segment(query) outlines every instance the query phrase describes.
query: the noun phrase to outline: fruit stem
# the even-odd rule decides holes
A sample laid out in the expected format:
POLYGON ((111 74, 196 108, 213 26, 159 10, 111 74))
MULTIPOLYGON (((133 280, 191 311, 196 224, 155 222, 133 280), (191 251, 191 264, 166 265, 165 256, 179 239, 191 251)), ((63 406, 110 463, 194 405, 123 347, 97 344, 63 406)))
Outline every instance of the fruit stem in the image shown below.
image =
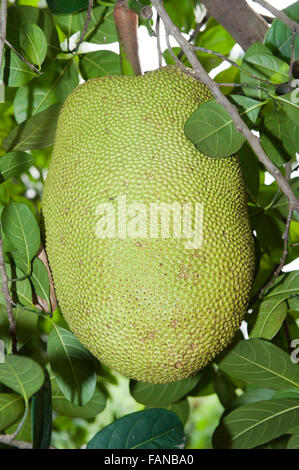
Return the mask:
POLYGON ((120 47, 121 70, 123 75, 140 75, 142 74, 138 52, 138 42, 137 38, 138 20, 138 15, 128 7, 128 0, 117 0, 114 10, 114 16, 120 47))

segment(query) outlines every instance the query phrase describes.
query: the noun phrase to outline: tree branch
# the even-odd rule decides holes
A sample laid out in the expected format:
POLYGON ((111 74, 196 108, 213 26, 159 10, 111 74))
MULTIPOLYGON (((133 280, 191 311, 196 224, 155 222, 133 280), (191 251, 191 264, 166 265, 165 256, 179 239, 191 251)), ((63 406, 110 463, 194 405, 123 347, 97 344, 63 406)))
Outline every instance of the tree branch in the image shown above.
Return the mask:
MULTIPOLYGON (((180 31, 172 22, 169 16, 159 0, 152 0, 152 2, 165 25, 166 32, 174 37, 184 52, 194 71, 195 78, 202 81, 210 90, 218 103, 226 109, 230 115, 235 125, 237 131, 242 133, 245 137, 260 161, 274 178, 282 191, 286 196, 289 202, 290 209, 299 211, 299 201, 295 196, 290 185, 279 170, 265 152, 262 147, 259 138, 254 135, 247 126, 239 115, 237 109, 221 92, 217 84, 211 78, 199 62, 193 47, 183 36, 180 31)), ((186 69, 181 63, 181 66, 185 71, 186 69)))
POLYGON ((39 75, 41 75, 41 73, 39 69, 38 69, 32 64, 25 59, 14 47, 6 38, 4 41, 7 46, 17 55, 19 59, 23 62, 33 71, 39 75))
POLYGON ((0 14, 0 69, 1 71, 2 60, 3 58, 4 44, 6 36, 6 32, 7 14, 7 0, 3 0, 1 1, 0 14))
POLYGON ((12 438, 8 435, 3 434, 5 435, 0 435, 0 442, 1 444, 10 445, 19 449, 32 449, 32 443, 18 440, 10 439, 12 438))
POLYGON ((202 2, 206 7, 210 15, 216 19, 232 36, 236 41, 244 50, 248 49, 250 45, 257 41, 262 42, 268 29, 268 24, 262 17, 251 8, 245 0, 231 0, 227 1, 219 0, 202 0, 202 2))
POLYGON ((91 18, 92 11, 93 5, 93 0, 89 0, 88 5, 86 20, 85 21, 82 32, 80 36, 76 46, 73 52, 77 52, 79 47, 83 40, 87 32, 88 26, 90 22, 91 18))
POLYGON ((122 74, 128 75, 141 75, 142 73, 139 59, 138 50, 137 30, 138 26, 138 15, 128 7, 128 0, 117 0, 114 10, 114 18, 116 26, 120 47, 121 66, 122 74))
POLYGON ((8 284, 8 277, 6 272, 6 268, 4 258, 2 244, 3 246, 3 240, 0 234, 0 267, 2 278, 2 291, 4 295, 9 323, 9 333, 11 337, 12 343, 12 353, 15 354, 17 353, 17 343, 16 328, 16 324, 12 309, 12 305, 13 301, 10 294, 8 284))
POLYGON ((299 24, 291 19, 282 11, 277 9, 270 4, 266 1, 262 0, 253 0, 254 2, 259 4, 270 12, 277 18, 293 31, 297 32, 298 34, 299 30, 299 24))

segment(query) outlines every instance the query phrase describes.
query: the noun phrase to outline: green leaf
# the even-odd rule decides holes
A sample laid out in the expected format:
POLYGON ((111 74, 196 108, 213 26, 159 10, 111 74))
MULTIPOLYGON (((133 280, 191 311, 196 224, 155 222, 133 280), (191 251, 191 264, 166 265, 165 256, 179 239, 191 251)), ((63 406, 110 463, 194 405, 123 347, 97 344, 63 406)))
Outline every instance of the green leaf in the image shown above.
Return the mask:
POLYGON ((251 318, 252 318, 253 327, 250 330, 249 338, 262 338, 270 340, 277 334, 280 329, 287 314, 288 308, 287 303, 283 300, 272 298, 268 299, 266 296, 258 305, 257 307, 251 315, 249 315, 249 323, 251 318))
POLYGON ((299 92, 297 87, 294 91, 283 96, 276 96, 275 99, 278 100, 288 118, 292 121, 294 126, 298 128, 299 114, 299 92))
POLYGON ((19 418, 24 414, 24 402, 21 396, 16 394, 10 393, 0 393, 0 431, 8 427, 14 423, 19 418))
POLYGON ((288 273, 284 273, 278 277, 272 285, 267 292, 267 298, 286 299, 294 295, 299 294, 298 280, 299 278, 299 269, 288 273))
POLYGON ((229 378, 219 370, 215 370, 213 376, 213 382, 215 391, 218 397, 220 402, 225 408, 229 408, 231 403, 233 402, 236 397, 235 386, 229 378))
POLYGON ((47 0, 47 3, 50 9, 53 14, 66 14, 74 12, 82 9, 88 6, 88 0, 47 0))
POLYGON ((165 8, 170 17, 174 23, 174 24, 187 33, 194 28, 195 23, 194 4, 194 0, 165 0, 165 8))
POLYGON ((51 310, 50 295, 50 286, 48 273, 46 268, 41 260, 37 258, 35 258, 32 265, 32 272, 30 278, 37 296, 44 301, 46 301, 48 305, 48 309, 51 310))
POLYGON ((213 437, 213 444, 215 448, 246 449, 250 449, 256 447, 280 436, 287 432, 291 428, 299 423, 299 404, 298 400, 286 399, 263 401, 244 405, 234 410, 225 417, 215 431, 213 437))
POLYGON ((17 176, 26 171, 33 165, 33 159, 29 153, 23 152, 19 152, 10 152, 3 156, 0 160, 0 183, 5 181, 12 177, 17 176))
POLYGON ((259 87, 266 88, 270 92, 275 92, 275 87, 267 84, 255 78, 254 78, 247 74, 249 73, 253 74, 262 78, 267 78, 262 75, 260 71, 257 73, 255 66, 248 61, 251 56, 257 56, 260 54, 267 54, 271 56, 271 52, 267 47, 260 43, 256 42, 251 45, 246 51, 241 65, 242 69, 240 73, 240 83, 245 83, 249 86, 242 88, 245 95, 261 100, 264 100, 268 98, 267 93, 260 88, 256 88, 259 87))
POLYGON ((165 384, 153 384, 135 381, 133 380, 130 381, 130 392, 134 399, 140 403, 150 406, 160 406, 162 407, 180 400, 190 392, 197 384, 199 380, 199 376, 196 375, 181 381, 165 384))
POLYGON ((52 411, 51 384, 47 370, 44 368, 45 380, 43 386, 39 390, 32 398, 31 407, 31 426, 33 449, 45 449, 50 448, 52 427, 52 411))
POLYGON ((246 59, 247 63, 251 64, 252 68, 255 70, 255 74, 263 78, 268 78, 272 82, 277 83, 281 83, 289 80, 289 66, 287 63, 276 57, 267 53, 250 54, 246 59))
POLYGON ((186 137, 193 143, 198 150, 211 157, 226 157, 231 155, 239 149, 245 140, 245 137, 236 131, 230 115, 225 109, 214 100, 210 100, 202 105, 194 111, 186 122, 184 129, 186 137))
POLYGON ((48 147, 48 146, 53 145, 55 136, 57 122, 61 107, 61 104, 55 104, 33 116, 13 129, 11 133, 3 140, 2 145, 7 151, 12 150, 24 150, 48 147))
POLYGON ((265 103, 266 102, 261 102, 259 101, 246 96, 238 95, 230 95, 230 97, 238 106, 240 114, 246 118, 250 121, 250 124, 255 124, 259 113, 261 108, 265 103))
POLYGON ((176 414, 168 410, 157 408, 153 408, 129 414, 117 420, 113 423, 105 427, 95 435, 87 445, 87 449, 180 449, 184 448, 185 438, 182 424, 176 414))
POLYGON ((21 27, 20 36, 20 42, 24 55, 27 60, 33 64, 37 65, 39 70, 46 56, 47 50, 47 41, 45 36, 43 32, 40 27, 35 24, 25 24, 21 27))
POLYGON ((30 358, 17 355, 8 355, 5 359, 5 363, 0 363, 0 382, 14 391, 24 397, 24 401, 28 403, 29 398, 40 389, 44 381, 44 374, 42 368, 30 358))
POLYGON ((48 355, 50 364, 58 385, 66 398, 75 405, 84 406, 90 400, 94 393, 96 384, 96 374, 94 369, 92 356, 81 344, 73 334, 53 322, 53 327, 48 338, 48 355))
POLYGON ((53 61, 46 63, 43 71, 43 75, 32 80, 29 84, 18 89, 13 104, 14 110, 14 114, 18 123, 22 122, 34 115, 48 108, 58 102, 63 103, 68 95, 79 83, 77 68, 72 59, 67 61, 53 61))
POLYGON ((243 380, 248 383, 267 388, 282 389, 293 387, 299 387, 299 369, 297 365, 292 363, 288 354, 270 342, 258 339, 252 339, 248 340, 240 340, 233 348, 218 364, 219 368, 231 376, 243 380))
POLYGON ((1 67, 0 80, 3 80, 4 84, 9 87, 19 87, 24 85, 32 79, 38 75, 17 56, 14 52, 5 47, 3 59, 1 67))
MULTIPOLYGON (((292 52, 292 32, 284 23, 275 18, 273 22, 266 34, 265 41, 265 45, 271 49, 275 55, 278 53, 281 58, 287 61, 290 61, 292 52)), ((299 22, 299 3, 298 1, 283 10, 287 15, 295 21, 299 22)), ((294 52, 295 50, 295 59, 299 59, 299 37, 297 33, 295 36, 294 52)))
POLYGON ((299 449, 299 426, 296 426, 292 431, 292 435, 288 442, 287 447, 287 449, 299 449))
POLYGON ((83 406, 79 406, 69 402, 54 382, 52 399, 53 403, 53 407, 55 411, 64 416, 71 417, 83 418, 85 419, 94 418, 95 416, 103 411, 106 405, 106 397, 102 391, 99 385, 96 386, 95 391, 93 395, 89 401, 83 406))
POLYGON ((82 75, 85 80, 102 76, 109 75, 121 75, 120 64, 120 60, 119 55, 113 52, 104 50, 103 51, 89 52, 91 53, 84 54, 80 62, 80 70, 82 75))
POLYGON ((260 181, 259 180, 259 162, 256 155, 250 146, 246 140, 238 151, 238 155, 243 172, 247 190, 250 198, 255 203, 258 195, 260 181))
POLYGON ((10 202, 3 210, 1 218, 3 230, 10 243, 21 253, 25 263, 26 263, 26 272, 30 272, 30 266, 32 258, 37 254, 40 244, 40 233, 38 225, 35 218, 29 208, 23 203, 10 202))
MULTIPOLYGON (((231 50, 235 44, 235 41, 226 29, 222 25, 218 24, 210 23, 213 27, 209 27, 209 22, 208 20, 207 28, 202 32, 198 35, 195 41, 195 45, 203 48, 212 50, 226 56, 228 56, 231 50)), ((218 57, 204 52, 196 51, 197 56, 198 56, 201 63, 208 72, 222 63, 222 59, 218 57)))
POLYGON ((34 24, 38 25, 45 35, 47 42, 47 57, 54 57, 60 50, 60 45, 57 31, 54 23, 52 14, 45 8, 36 8, 26 5, 12 5, 8 8, 7 25, 7 39, 19 52, 21 48, 20 39, 20 31, 25 24, 34 24))
MULTIPOLYGON (((88 25, 87 32, 84 38, 84 41, 99 44, 106 44, 118 41, 117 33, 113 16, 113 9, 103 6, 97 6, 92 9, 91 20, 88 25)), ((58 25, 68 38, 69 37, 78 31, 82 32, 83 30, 86 19, 86 12, 81 12, 71 15, 60 15, 55 18, 58 25)))
POLYGON ((281 166, 291 159, 296 153, 295 141, 291 134, 293 127, 285 113, 279 111, 275 111, 271 113, 268 113, 264 116, 263 123, 261 130, 261 143, 263 148, 270 158, 277 166, 281 166))

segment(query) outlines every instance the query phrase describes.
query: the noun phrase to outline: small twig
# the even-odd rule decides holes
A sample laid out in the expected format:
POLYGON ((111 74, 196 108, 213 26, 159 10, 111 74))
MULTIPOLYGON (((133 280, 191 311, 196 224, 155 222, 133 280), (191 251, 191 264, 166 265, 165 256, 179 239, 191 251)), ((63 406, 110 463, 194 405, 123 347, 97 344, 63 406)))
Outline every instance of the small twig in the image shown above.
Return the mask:
POLYGON ((2 291, 4 295, 9 323, 9 333, 11 337, 12 343, 12 353, 17 355, 17 343, 16 328, 16 324, 12 309, 13 301, 9 291, 8 282, 8 278, 6 270, 2 245, 3 245, 3 240, 0 234, 0 267, 2 278, 2 291))
MULTIPOLYGON (((188 39, 188 42, 191 43, 195 40, 198 35, 202 26, 206 22, 209 17, 208 12, 203 18, 196 26, 192 33, 190 35, 188 39)), ((179 57, 180 61, 184 54, 183 50, 182 49, 178 55, 178 59, 179 57)))
POLYGON ((296 33, 294 29, 292 33, 291 44, 291 57, 289 73, 289 81, 291 82, 293 78, 293 67, 295 60, 295 41, 296 33))
POLYGON ((6 32, 7 14, 7 0, 3 0, 1 1, 0 14, 0 71, 1 69, 2 61, 4 48, 4 44, 6 36, 6 32))
POLYGON ((39 75, 40 75, 43 73, 32 64, 25 59, 14 47, 6 38, 4 41, 7 46, 17 55, 19 59, 23 62, 33 71, 39 75))
POLYGON ((160 17, 161 16, 157 15, 156 26, 155 31, 156 29, 157 45, 158 60, 159 68, 163 67, 162 66, 162 62, 163 58, 161 47, 160 34, 160 17))
POLYGON ((276 85, 275 83, 270 81, 270 80, 262 78, 244 69, 239 65, 235 62, 224 55, 215 51, 201 47, 197 46, 194 46, 194 50, 202 52, 212 55, 214 55, 220 58, 225 61, 229 62, 233 67, 238 68, 238 69, 252 78, 274 86, 276 85))
POLYGON ((86 20, 85 21, 82 32, 75 48, 72 52, 77 52, 80 45, 82 43, 85 36, 87 32, 88 26, 91 20, 91 17, 93 5, 93 0, 89 0, 88 5, 86 20))
POLYGON ((277 9, 267 2, 268 1, 262 0, 253 0, 254 2, 259 4, 270 12, 277 18, 293 31, 294 30, 299 33, 299 24, 287 16, 284 12, 277 9))

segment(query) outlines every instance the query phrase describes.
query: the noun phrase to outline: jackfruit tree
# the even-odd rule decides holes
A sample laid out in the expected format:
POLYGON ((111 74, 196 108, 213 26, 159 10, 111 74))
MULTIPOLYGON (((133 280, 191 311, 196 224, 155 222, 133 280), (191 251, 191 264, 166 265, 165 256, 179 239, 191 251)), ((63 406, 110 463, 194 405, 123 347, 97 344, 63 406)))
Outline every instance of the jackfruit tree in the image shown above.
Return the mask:
POLYGON ((0 298, 0 449, 86 448, 91 449, 213 449, 298 448, 299 436, 299 187, 298 180, 299 102, 299 2, 292 2, 281 12, 269 2, 255 0, 263 8, 252 9, 245 0, 151 0, 46 0, 0 1, 0 108, 1 112, 0 183, 0 263, 2 287, 0 298))

